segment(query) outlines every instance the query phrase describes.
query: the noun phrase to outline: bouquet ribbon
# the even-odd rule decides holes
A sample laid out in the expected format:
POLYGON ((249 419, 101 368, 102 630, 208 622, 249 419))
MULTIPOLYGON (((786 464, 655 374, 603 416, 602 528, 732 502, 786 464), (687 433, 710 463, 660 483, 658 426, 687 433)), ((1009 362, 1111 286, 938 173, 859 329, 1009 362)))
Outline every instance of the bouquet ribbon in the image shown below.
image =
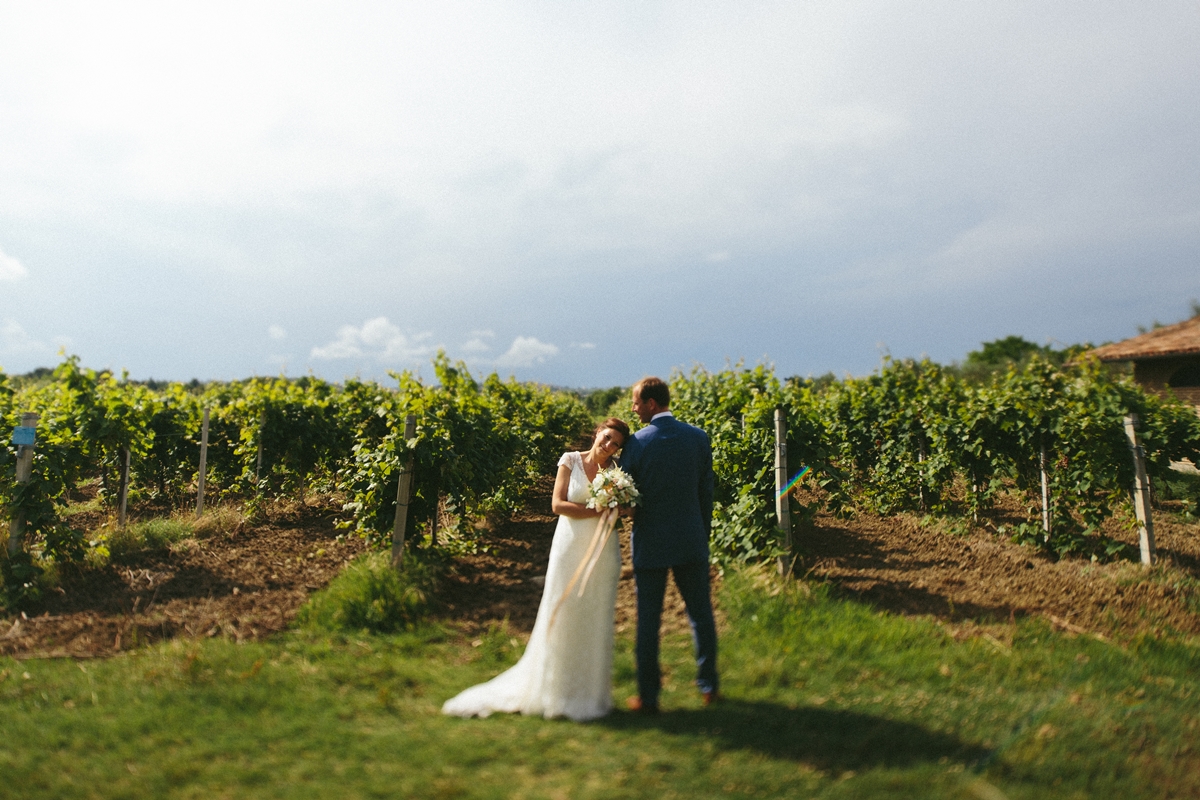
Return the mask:
POLYGON ((607 508, 600 515, 599 522, 584 556, 564 591, 554 607, 548 627, 552 627, 560 609, 578 583, 577 597, 582 597, 588 582, 603 552, 607 541, 614 531, 618 515, 615 509, 607 508))

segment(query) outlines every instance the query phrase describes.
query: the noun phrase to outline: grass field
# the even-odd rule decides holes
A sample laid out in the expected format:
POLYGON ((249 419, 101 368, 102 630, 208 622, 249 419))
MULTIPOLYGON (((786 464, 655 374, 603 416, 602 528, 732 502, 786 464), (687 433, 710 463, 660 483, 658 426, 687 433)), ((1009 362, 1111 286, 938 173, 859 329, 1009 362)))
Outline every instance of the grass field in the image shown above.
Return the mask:
MULTIPOLYGON (((1034 619, 962 638, 933 621, 892 616, 832 595, 823 584, 780 585, 761 573, 727 574, 720 601, 730 621, 721 641, 725 702, 704 710, 690 684, 689 642, 664 642, 667 678, 662 715, 649 719, 620 711, 590 725, 500 715, 477 721, 440 716, 441 701, 515 661, 520 645, 501 628, 472 643, 433 625, 396 635, 344 635, 295 630, 263 643, 236 644, 222 639, 176 640, 101 660, 0 660, 0 797, 253 797, 821 797, 1040 798, 1109 797, 1192 797, 1200 795, 1200 649, 1194 641, 1144 638, 1119 644, 1058 633, 1034 619)), ((632 641, 617 640, 616 698, 633 693, 632 641)))

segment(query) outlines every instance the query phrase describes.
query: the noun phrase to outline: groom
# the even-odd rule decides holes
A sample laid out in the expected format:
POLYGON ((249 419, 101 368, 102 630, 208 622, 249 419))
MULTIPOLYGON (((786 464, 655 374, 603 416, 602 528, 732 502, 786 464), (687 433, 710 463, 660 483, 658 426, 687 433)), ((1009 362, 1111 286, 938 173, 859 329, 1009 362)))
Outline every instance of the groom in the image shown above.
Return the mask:
POLYGON ((632 389, 632 410, 645 425, 624 446, 620 466, 631 475, 642 496, 634 518, 632 544, 638 611, 636 648, 638 696, 628 699, 630 709, 647 713, 657 713, 660 687, 659 646, 660 625, 668 571, 672 574, 691 621, 697 660, 697 683, 706 706, 718 698, 717 641, 710 596, 708 543, 712 516, 713 484, 712 456, 709 437, 700 429, 676 420, 670 411, 669 386, 660 379, 651 377, 638 382, 632 389))

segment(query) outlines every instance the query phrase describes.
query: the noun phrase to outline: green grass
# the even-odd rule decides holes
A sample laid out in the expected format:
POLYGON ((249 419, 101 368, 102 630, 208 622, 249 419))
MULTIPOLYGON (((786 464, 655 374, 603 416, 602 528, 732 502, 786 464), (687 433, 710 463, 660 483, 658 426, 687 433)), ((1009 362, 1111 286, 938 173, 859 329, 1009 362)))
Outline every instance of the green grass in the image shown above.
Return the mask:
POLYGON ((148 553, 165 551, 191 539, 207 539, 234 534, 245 522, 240 510, 225 506, 218 506, 197 519, 190 513, 179 513, 171 516, 150 518, 131 522, 121 528, 112 514, 97 527, 88 552, 88 561, 94 568, 110 562, 122 563, 148 553))
POLYGON ((104 540, 112 560, 119 562, 143 552, 166 550, 172 545, 192 536, 192 526, 189 521, 177 518, 157 518, 132 523, 123 528, 115 526, 106 532, 104 540))
MULTIPOLYGON (((1019 621, 1011 635, 957 641, 935 622, 897 618, 829 595, 820 584, 780 587, 762 574, 729 574, 722 599, 732 627, 721 639, 725 703, 703 710, 692 687, 689 642, 672 637, 664 643, 666 713, 650 719, 619 712, 591 725, 508 716, 466 721, 439 715, 441 701, 511 663, 520 651, 500 626, 472 646, 429 625, 394 635, 344 635, 301 630, 262 644, 237 645, 220 639, 166 644, 103 661, 0 661, 0 797, 582 797, 1060 798, 1193 796, 1200 792, 1200 692, 1196 643, 1143 638, 1121 647, 1086 637, 1067 638, 1034 621, 1019 621)), ((631 641, 621 638, 616 659, 617 698, 633 692, 631 641)))
POLYGON ((392 569, 390 553, 372 552, 361 556, 343 570, 328 587, 315 595, 300 611, 297 621, 304 627, 329 631, 360 631, 378 633, 392 633, 410 628, 426 615, 427 598, 433 587, 433 576, 431 568, 412 557, 405 559, 403 572, 392 569))

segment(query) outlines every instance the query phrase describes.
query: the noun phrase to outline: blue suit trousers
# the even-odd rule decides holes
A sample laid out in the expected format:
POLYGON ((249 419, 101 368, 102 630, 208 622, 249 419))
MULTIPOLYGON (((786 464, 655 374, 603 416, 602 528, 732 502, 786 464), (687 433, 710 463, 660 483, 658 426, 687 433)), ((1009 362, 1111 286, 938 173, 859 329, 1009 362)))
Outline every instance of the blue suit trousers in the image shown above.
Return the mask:
POLYGON ((697 667, 696 684, 702 692, 715 692, 718 688, 717 665, 717 639, 710 592, 709 564, 705 561, 660 568, 635 568, 638 616, 637 621, 636 652, 639 695, 646 706, 657 706, 661 682, 661 671, 659 661, 659 633, 668 571, 672 572, 675 583, 685 604, 692 628, 697 667))

